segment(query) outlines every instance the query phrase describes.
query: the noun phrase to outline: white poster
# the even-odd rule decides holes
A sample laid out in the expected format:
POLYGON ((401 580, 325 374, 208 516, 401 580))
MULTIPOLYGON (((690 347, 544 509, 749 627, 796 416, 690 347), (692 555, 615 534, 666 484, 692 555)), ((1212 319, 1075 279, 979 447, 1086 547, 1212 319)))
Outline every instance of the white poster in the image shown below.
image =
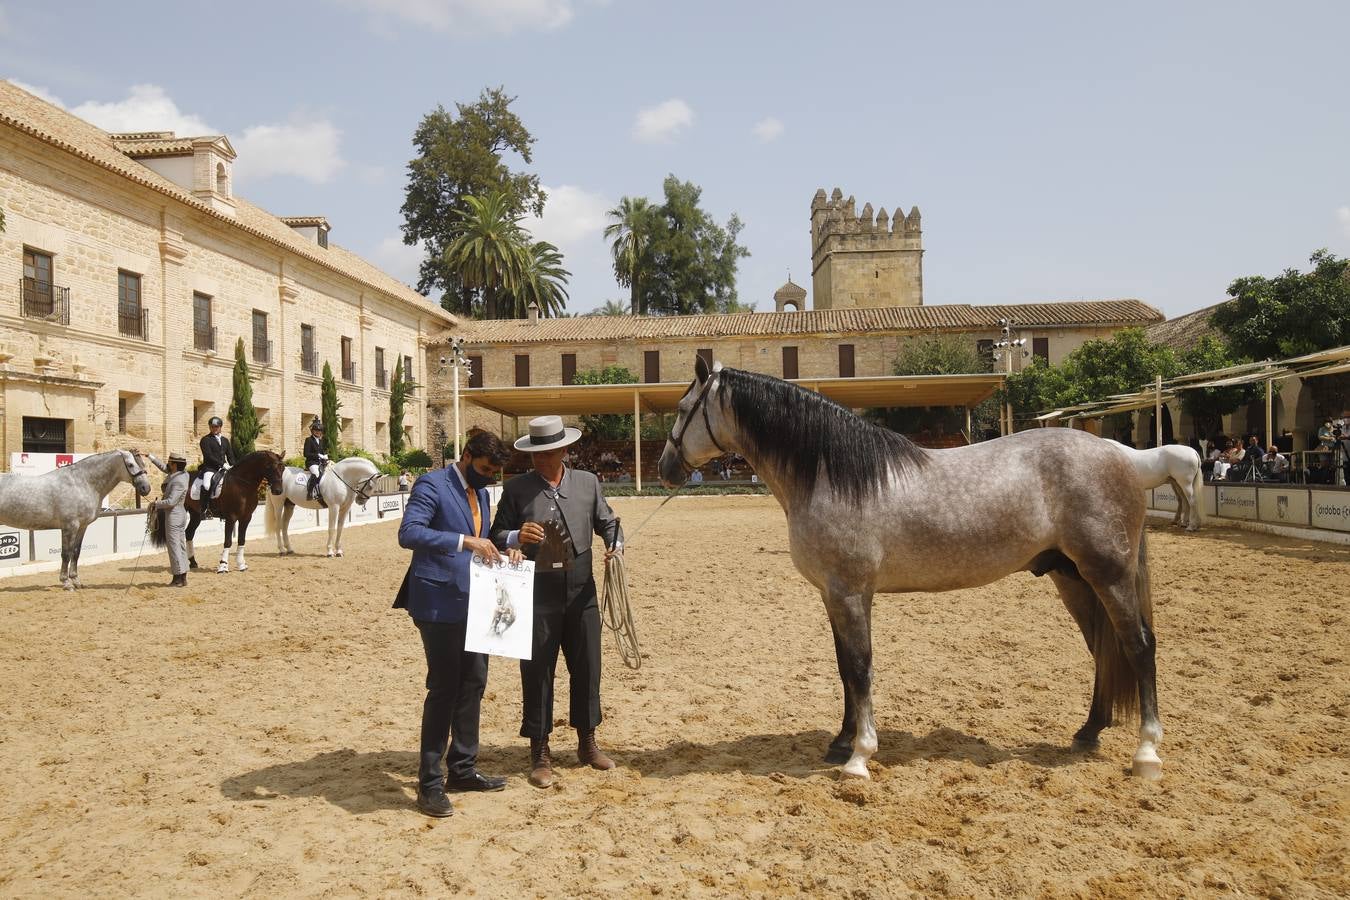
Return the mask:
POLYGON ((465 644, 466 651, 527 660, 531 658, 533 629, 533 598, 534 562, 527 560, 517 564, 503 563, 492 565, 475 556, 470 567, 470 585, 465 644))

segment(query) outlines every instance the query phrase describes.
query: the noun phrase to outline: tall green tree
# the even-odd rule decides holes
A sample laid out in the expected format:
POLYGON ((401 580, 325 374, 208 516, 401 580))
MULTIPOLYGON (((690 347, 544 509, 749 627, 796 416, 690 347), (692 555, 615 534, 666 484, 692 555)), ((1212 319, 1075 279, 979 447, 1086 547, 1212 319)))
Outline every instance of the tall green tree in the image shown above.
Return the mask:
MULTIPOLYGON (((1210 321, 1225 333, 1235 354, 1253 359, 1281 359, 1350 344, 1350 262, 1323 249, 1310 255, 1311 270, 1305 273, 1291 268, 1275 278, 1252 276, 1236 279, 1228 288, 1231 300, 1216 309, 1210 321)), ((1350 401, 1350 374, 1307 378, 1316 416, 1339 415, 1350 401)))
POLYGON ((247 360, 245 354, 244 343, 241 336, 236 342, 233 374, 232 399, 227 415, 231 429, 231 442, 237 458, 254 451, 257 437, 263 429, 252 401, 252 391, 247 360))
POLYGON ((339 415, 342 404, 338 397, 336 383, 329 363, 325 361, 322 372, 321 401, 321 418, 325 427, 329 458, 337 459, 341 449, 341 422, 339 415))
MULTIPOLYGON (((580 420, 583 427, 598 438, 606 440, 618 440, 631 438, 633 434, 633 418, 632 414, 624 415, 598 415, 581 416, 580 420)), ((573 384, 584 385, 611 384, 636 384, 639 380, 636 375, 624 366, 611 365, 598 369, 590 369, 577 372, 573 384)))
POLYGON ((424 245, 427 255, 420 266, 418 288, 421 293, 443 290, 442 306, 449 311, 473 316, 478 290, 463 283, 445 253, 455 238, 458 215, 466 210, 468 196, 483 197, 497 190, 505 194, 510 211, 516 218, 527 214, 542 215, 546 196, 536 175, 511 170, 505 159, 511 154, 528 164, 532 162, 532 147, 535 140, 510 107, 516 98, 508 96, 502 87, 485 89, 473 104, 457 104, 453 113, 440 106, 423 118, 412 137, 417 156, 408 163, 409 180, 402 210, 404 243, 424 245))
MULTIPOLYGON (((663 182, 663 203, 651 209, 643 227, 648 230, 645 245, 639 239, 635 262, 616 262, 616 273, 627 270, 629 287, 636 281, 638 312, 658 315, 725 312, 736 298, 736 274, 740 259, 750 256, 748 249, 736 242, 744 225, 734 213, 725 226, 718 225, 700 206, 701 188, 670 175, 663 182)), ((620 226, 611 236, 627 242, 632 228, 615 221, 609 227, 620 226)), ((640 208, 636 201, 626 197, 611 214, 640 208)), ((620 258, 625 258, 629 249, 620 245, 620 258)))
POLYGON ((405 384, 402 359, 397 358, 390 393, 389 439, 390 444, 389 451, 391 459, 396 458, 403 452, 404 446, 403 421, 408 389, 409 385, 405 384))
POLYGON ((656 210, 647 198, 622 197, 617 206, 605 214, 611 220, 604 230, 604 238, 611 241, 611 251, 615 276, 619 284, 630 288, 630 310, 633 315, 646 314, 645 299, 642 289, 643 273, 642 266, 646 261, 645 254, 655 228, 656 210))
MULTIPOLYGON (((973 341, 957 335, 933 334, 907 340, 901 346, 892 366, 892 374, 904 376, 966 374, 979 373, 988 370, 973 341)), ((912 434, 939 426, 950 433, 965 429, 964 412, 957 407, 897 407, 870 410, 867 418, 900 433, 912 434)), ((992 405, 987 412, 982 406, 974 410, 974 418, 980 422, 972 426, 978 433, 983 430, 984 420, 996 421, 998 411, 992 405)))

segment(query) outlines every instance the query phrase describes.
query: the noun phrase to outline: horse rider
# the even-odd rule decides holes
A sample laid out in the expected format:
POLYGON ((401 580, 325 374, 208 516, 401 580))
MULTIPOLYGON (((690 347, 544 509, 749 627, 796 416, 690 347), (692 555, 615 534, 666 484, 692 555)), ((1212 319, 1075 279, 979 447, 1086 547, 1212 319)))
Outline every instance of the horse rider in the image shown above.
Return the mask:
POLYGON ((184 504, 188 493, 189 479, 186 456, 174 450, 167 458, 167 464, 160 463, 154 456, 149 457, 153 463, 168 475, 163 485, 161 499, 148 504, 147 511, 151 514, 159 510, 165 510, 165 535, 172 579, 168 587, 187 587, 188 556, 186 533, 189 518, 184 504))
POLYGON ((236 462, 232 442, 221 434, 223 423, 220 417, 214 416, 208 421, 209 433, 200 439, 199 446, 203 459, 196 472, 201 479, 200 499, 202 519, 212 518, 211 501, 218 473, 227 472, 236 462))
MULTIPOLYGON (((457 463, 424 475, 414 483, 398 533, 399 546, 413 551, 411 562, 393 606, 407 610, 419 632, 427 662, 426 693, 421 720, 417 808, 428 816, 445 817, 454 812, 445 791, 500 791, 507 780, 482 774, 477 768, 481 703, 487 681, 488 656, 465 650, 471 560, 477 555, 492 563, 502 559, 497 547, 489 540, 489 487, 511 455, 498 436, 483 430, 469 439, 457 463)), ((515 562, 522 558, 519 549, 507 555, 515 562)))
POLYGON ((605 560, 623 551, 621 525, 605 500, 598 479, 590 472, 567 468, 563 462, 567 447, 581 437, 579 429, 564 426, 559 415, 533 418, 527 435, 514 442, 515 449, 531 453, 534 471, 506 482, 490 534, 499 548, 523 548, 526 556, 536 561, 533 600, 534 617, 531 659, 520 661, 523 702, 521 736, 531 740, 531 785, 547 788, 554 782, 549 738, 553 725, 554 674, 559 650, 563 650, 570 679, 569 721, 578 734, 578 761, 599 770, 614 769, 615 763, 596 746, 595 731, 600 723, 601 623, 591 557, 592 534, 601 536, 606 547, 605 560), (544 522, 571 539, 560 548, 563 559, 544 561, 549 552, 544 522))
POLYGON ((316 417, 310 424, 310 436, 305 439, 303 450, 305 465, 311 476, 307 488, 307 499, 312 500, 316 498, 318 483, 328 463, 327 447, 324 423, 316 417))

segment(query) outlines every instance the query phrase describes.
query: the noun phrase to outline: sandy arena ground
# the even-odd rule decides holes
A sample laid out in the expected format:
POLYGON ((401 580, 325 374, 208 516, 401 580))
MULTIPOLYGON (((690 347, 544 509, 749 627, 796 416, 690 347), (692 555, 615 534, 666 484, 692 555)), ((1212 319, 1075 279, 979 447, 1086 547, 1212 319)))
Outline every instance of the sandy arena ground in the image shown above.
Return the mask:
MULTIPOLYGON (((1041 894, 1050 896, 1347 895, 1350 549, 1218 529, 1191 536, 1160 527, 1152 533, 1165 776, 1157 785, 1126 777, 1135 727, 1108 730, 1099 756, 1075 756, 1066 749, 1090 694, 1090 660, 1050 581, 1021 573, 980 591, 878 598, 875 638, 879 746, 871 782, 843 781, 819 761, 841 715, 841 692, 822 604, 791 567, 781 511, 770 498, 681 499, 667 506, 629 547, 629 577, 646 660, 640 672, 624 670, 607 634, 602 741, 622 767, 607 774, 575 767, 573 734, 560 720, 554 750, 564 765, 560 785, 545 793, 526 784, 516 664, 494 659, 483 709, 483 770, 512 776, 505 793, 457 797, 454 818, 430 821, 412 808, 424 661, 413 626, 388 606, 407 562, 390 523, 349 530, 346 559, 322 559, 322 534, 298 537, 299 558, 276 559, 256 534, 249 573, 192 575, 188 592, 168 591, 164 555, 149 558, 128 592, 131 562, 86 567, 84 593, 63 594, 50 574, 0 582, 0 895, 41 897, 214 895, 767 896, 806 893, 852 896, 1041 894)), ((631 530, 656 507, 652 500, 616 501, 631 530)))

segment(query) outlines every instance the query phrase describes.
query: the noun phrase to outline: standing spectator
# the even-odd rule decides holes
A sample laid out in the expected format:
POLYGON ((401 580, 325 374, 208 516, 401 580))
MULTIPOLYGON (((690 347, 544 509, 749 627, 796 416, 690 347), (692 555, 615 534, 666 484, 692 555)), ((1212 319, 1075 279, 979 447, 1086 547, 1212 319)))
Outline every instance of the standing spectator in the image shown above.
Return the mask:
POLYGON ((398 479, 398 488, 400 492, 408 492, 411 484, 411 478, 409 473, 406 469, 400 472, 398 479))

